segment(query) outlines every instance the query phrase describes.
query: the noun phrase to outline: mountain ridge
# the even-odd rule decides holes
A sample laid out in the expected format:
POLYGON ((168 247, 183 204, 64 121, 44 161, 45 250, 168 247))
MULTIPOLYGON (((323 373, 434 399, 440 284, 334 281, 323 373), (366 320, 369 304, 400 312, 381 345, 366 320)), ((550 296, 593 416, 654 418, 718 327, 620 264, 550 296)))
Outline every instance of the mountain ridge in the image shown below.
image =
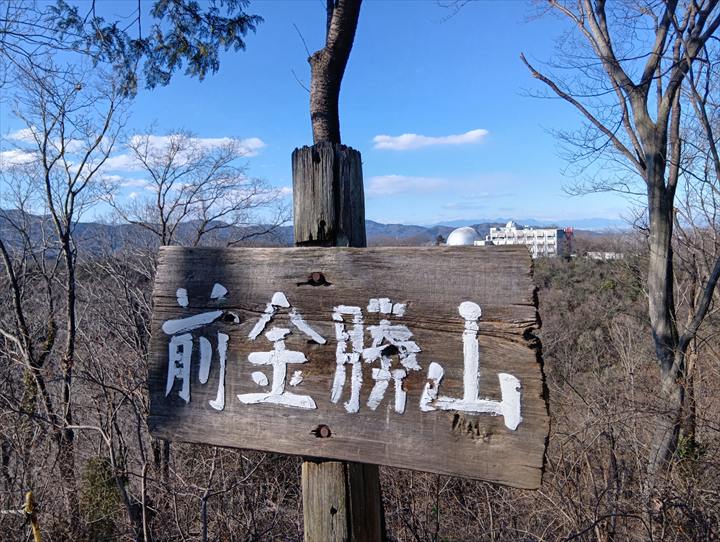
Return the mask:
MULTIPOLYGON (((128 244, 150 247, 159 245, 157 239, 148 229, 136 224, 87 221, 77 223, 75 227, 75 235, 77 242, 86 246, 89 251, 94 252, 106 248, 115 249, 128 244)), ((440 235, 444 240, 458 225, 451 223, 429 225, 387 224, 371 220, 366 220, 367 241, 369 246, 386 245, 421 245, 436 244, 440 235)), ((23 225, 28 231, 31 241, 40 243, 43 238, 54 231, 50 217, 27 213, 17 210, 0 210, 0 237, 12 244, 22 243, 16 225, 23 225)), ((262 233, 263 225, 255 226, 236 226, 220 230, 214 239, 215 243, 223 245, 233 240, 252 235, 252 241, 242 244, 258 246, 291 246, 293 242, 293 225, 279 226, 270 233, 262 233)), ((488 235, 490 228, 504 225, 508 221, 501 219, 490 221, 458 221, 475 229, 482 238, 488 235)), ((192 237, 193 222, 189 221, 179 227, 179 239, 192 237)), ((601 233, 590 229, 587 233, 596 234, 601 233)), ((527 221, 516 221, 520 224, 529 225, 527 221)), ((537 225, 548 225, 536 220, 537 225)))
POLYGON ((503 225, 512 220, 516 224, 538 228, 545 227, 557 227, 561 228, 570 227, 599 232, 607 230, 625 230, 630 229, 630 225, 625 220, 596 217, 577 219, 541 220, 531 218, 517 219, 507 217, 490 219, 485 218, 479 219, 461 219, 448 221, 444 221, 424 226, 427 227, 441 226, 452 227, 472 226, 476 224, 490 223, 503 225))

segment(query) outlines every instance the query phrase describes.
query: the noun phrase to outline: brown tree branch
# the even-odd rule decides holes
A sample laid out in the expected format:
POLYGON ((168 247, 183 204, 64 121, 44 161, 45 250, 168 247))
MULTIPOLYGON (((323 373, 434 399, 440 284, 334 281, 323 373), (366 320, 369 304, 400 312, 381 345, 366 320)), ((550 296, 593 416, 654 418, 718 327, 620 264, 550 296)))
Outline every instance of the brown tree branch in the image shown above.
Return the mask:
POLYGON ((635 167, 641 174, 644 169, 644 164, 637 159, 632 153, 618 138, 614 133, 610 130, 599 120, 581 103, 569 94, 564 91, 552 80, 535 69, 527 60, 522 52, 520 56, 522 61, 530 71, 533 77, 541 81, 553 90, 558 96, 571 104, 579 111, 599 130, 608 137, 617 150, 623 154, 635 167))
POLYGON ((325 47, 311 55, 308 60, 311 66, 310 109, 314 143, 325 141, 336 143, 341 143, 340 133, 338 103, 341 84, 354 40, 362 0, 328 0, 327 7, 329 17, 325 47))

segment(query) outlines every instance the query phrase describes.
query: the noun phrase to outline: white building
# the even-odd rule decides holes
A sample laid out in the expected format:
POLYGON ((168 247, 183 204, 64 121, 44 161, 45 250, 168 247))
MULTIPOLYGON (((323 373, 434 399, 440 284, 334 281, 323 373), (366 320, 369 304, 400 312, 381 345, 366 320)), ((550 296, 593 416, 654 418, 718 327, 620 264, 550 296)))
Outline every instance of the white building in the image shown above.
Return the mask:
POLYGON ((529 249, 533 258, 543 257, 569 256, 571 252, 572 228, 559 229, 553 228, 538 229, 520 226, 510 220, 504 227, 497 228, 493 227, 484 241, 476 241, 475 245, 519 245, 526 245, 529 249))
POLYGON ((470 227, 461 227, 452 231, 448 236, 446 244, 452 246, 464 246, 477 244, 480 236, 474 228, 470 227))
POLYGON ((624 259, 624 254, 619 252, 587 252, 586 255, 587 258, 595 260, 619 260, 624 259))

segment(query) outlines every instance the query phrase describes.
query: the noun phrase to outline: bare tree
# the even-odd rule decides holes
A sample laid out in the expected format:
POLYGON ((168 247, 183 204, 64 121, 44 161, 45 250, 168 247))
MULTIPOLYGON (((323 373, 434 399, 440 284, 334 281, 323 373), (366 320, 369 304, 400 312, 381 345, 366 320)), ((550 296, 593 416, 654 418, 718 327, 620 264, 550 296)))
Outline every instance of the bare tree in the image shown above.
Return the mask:
POLYGON ((69 525, 78 517, 74 445, 72 388, 77 355, 78 327, 75 227, 82 213, 96 198, 97 175, 112 149, 122 124, 123 100, 112 80, 93 81, 82 72, 69 72, 61 79, 47 75, 55 71, 51 64, 48 69, 36 70, 29 65, 21 78, 22 90, 17 99, 16 114, 25 123, 22 171, 9 167, 3 171, 6 186, 12 172, 19 175, 14 179, 25 184, 13 190, 20 211, 10 223, 18 234, 14 246, 0 238, 0 250, 6 279, 12 294, 13 318, 9 327, 0 329, 10 351, 5 351, 23 365, 26 372, 26 396, 38 396, 39 402, 25 400, 15 408, 22 415, 47 421, 59 454, 57 463, 65 489, 69 525), (51 232, 43 231, 45 238, 32 238, 23 207, 39 194, 35 200, 48 216, 51 232), (29 294, 40 284, 45 295, 42 315, 33 312, 35 298, 29 294), (43 322, 46 331, 38 333, 31 320, 43 322), (59 392, 49 383, 56 379, 60 381, 59 392), (48 371, 48 360, 59 374, 48 371), (38 251, 39 241, 48 243, 38 251))
POLYGON ((145 134, 131 137, 127 145, 131 161, 146 179, 145 189, 133 200, 124 203, 114 196, 108 200, 124 220, 147 230, 163 245, 184 244, 195 246, 208 239, 230 246, 257 236, 270 233, 287 220, 287 212, 282 203, 281 192, 259 179, 247 176, 245 165, 238 162, 248 153, 239 139, 226 138, 218 142, 208 142, 197 138, 187 131, 180 131, 160 137, 145 134))
MULTIPOLYGON (((676 314, 675 267, 673 255, 673 229, 675 221, 675 201, 681 174, 682 143, 681 130, 682 93, 692 72, 703 59, 707 47, 720 25, 720 11, 717 0, 682 2, 670 0, 654 3, 608 3, 604 0, 582 0, 575 2, 553 0, 547 5, 568 19, 575 27, 576 35, 590 54, 589 62, 579 48, 563 64, 581 77, 566 81, 540 72, 521 56, 532 74, 558 96, 573 105, 588 121, 587 129, 567 139, 581 145, 587 156, 612 150, 612 158, 633 171, 642 179, 647 205, 650 250, 647 286, 649 313, 661 381, 659 392, 666 401, 667 409, 659 419, 652 445, 649 470, 655 473, 670 460, 676 450, 685 398, 686 353, 708 311, 720 272, 720 260, 716 261, 712 271, 703 286, 703 294, 687 324, 680 325, 676 314)), ((611 183, 594 188, 618 187, 611 183)))

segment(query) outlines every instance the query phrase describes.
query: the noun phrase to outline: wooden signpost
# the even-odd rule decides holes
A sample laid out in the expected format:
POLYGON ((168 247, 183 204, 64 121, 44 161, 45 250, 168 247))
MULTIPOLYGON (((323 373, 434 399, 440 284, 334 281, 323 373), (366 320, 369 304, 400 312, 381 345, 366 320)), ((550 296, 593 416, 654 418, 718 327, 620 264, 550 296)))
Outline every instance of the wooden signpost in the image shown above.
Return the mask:
POLYGON ((532 263, 526 247, 492 247, 226 249, 162 247, 155 286, 149 383, 151 400, 150 425, 154 435, 167 439, 384 465, 465 477, 532 489, 540 486, 548 427, 548 416, 538 342, 532 335, 539 325, 532 276, 532 263))

